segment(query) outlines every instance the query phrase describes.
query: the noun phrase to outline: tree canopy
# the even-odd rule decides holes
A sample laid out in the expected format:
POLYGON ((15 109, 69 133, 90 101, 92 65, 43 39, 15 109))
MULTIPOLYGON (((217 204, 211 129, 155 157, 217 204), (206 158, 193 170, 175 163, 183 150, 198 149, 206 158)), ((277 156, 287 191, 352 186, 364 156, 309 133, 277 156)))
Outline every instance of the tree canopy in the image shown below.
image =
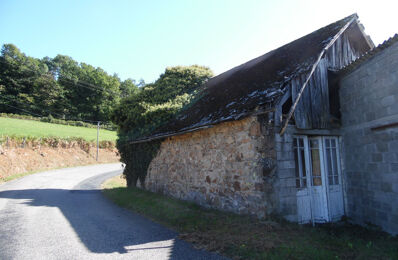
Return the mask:
POLYGON ((100 68, 84 63, 80 63, 65 55, 58 55, 53 58, 46 57, 39 59, 27 56, 23 53, 13 44, 4 44, 1 49, 0 62, 0 112, 21 114, 25 114, 29 111, 39 115, 46 116, 51 115, 57 118, 81 120, 92 120, 109 121, 113 107, 118 104, 121 98, 126 97, 136 92, 138 88, 133 79, 122 81, 116 75, 110 75, 100 68))
POLYGON ((138 90, 133 94, 121 100, 120 104, 116 107, 112 117, 113 122, 119 126, 119 133, 120 137, 135 138, 149 133, 172 118, 177 113, 186 105, 189 104, 198 92, 199 87, 207 81, 213 74, 209 68, 196 65, 191 66, 181 66, 166 68, 165 72, 152 84, 148 84, 138 90))
POLYGON ((117 146, 121 155, 121 159, 126 165, 123 175, 126 177, 128 186, 135 186, 140 178, 141 186, 145 188, 145 179, 148 167, 152 159, 156 154, 160 146, 160 141, 154 141, 146 143, 130 144, 131 140, 150 134, 154 130, 168 121, 178 114, 184 107, 193 102, 200 92, 200 86, 204 84, 213 74, 209 68, 195 65, 193 66, 182 66, 167 68, 163 74, 152 84, 148 84, 141 88, 134 94, 121 100, 120 104, 116 107, 112 116, 112 120, 118 127, 118 137, 117 146))

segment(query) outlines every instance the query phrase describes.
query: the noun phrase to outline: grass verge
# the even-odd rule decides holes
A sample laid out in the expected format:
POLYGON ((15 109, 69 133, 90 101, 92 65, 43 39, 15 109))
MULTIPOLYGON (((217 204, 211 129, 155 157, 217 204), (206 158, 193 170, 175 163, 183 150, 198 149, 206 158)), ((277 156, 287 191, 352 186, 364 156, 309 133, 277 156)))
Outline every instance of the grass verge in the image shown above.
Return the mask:
POLYGON ((174 199, 136 188, 127 188, 125 180, 119 176, 117 176, 106 181, 103 185, 103 193, 118 205, 129 209, 177 231, 180 233, 180 238, 193 243, 196 247, 217 252, 236 259, 398 259, 398 237, 393 237, 381 231, 373 231, 354 225, 343 223, 322 225, 315 227, 299 225, 276 219, 259 220, 249 216, 244 216, 212 210, 205 209, 195 204, 184 201, 174 199))

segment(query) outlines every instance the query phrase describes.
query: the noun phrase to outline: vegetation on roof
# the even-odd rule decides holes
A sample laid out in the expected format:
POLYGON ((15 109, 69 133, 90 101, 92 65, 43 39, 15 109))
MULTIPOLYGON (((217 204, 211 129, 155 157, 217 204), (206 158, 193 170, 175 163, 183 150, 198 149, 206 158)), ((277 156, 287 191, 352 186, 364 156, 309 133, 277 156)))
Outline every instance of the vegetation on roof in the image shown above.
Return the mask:
POLYGON ((168 68, 153 84, 149 84, 141 88, 134 94, 122 100, 115 109, 112 116, 112 120, 118 127, 118 137, 117 146, 121 155, 121 161, 126 164, 124 175, 126 176, 129 186, 135 186, 139 178, 143 184, 144 182, 148 166, 156 154, 160 145, 160 141, 151 142, 140 144, 130 144, 131 141, 150 134, 160 126, 164 125, 184 108, 194 101, 200 92, 200 88, 213 74, 209 68, 195 65, 191 66, 181 66, 168 68))

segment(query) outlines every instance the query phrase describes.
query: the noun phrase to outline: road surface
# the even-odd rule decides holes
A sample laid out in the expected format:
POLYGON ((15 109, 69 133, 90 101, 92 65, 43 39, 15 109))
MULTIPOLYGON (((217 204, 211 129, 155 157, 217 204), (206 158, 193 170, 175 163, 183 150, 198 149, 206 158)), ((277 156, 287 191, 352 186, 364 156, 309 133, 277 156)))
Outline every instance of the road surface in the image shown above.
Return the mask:
POLYGON ((176 233, 164 227, 138 215, 116 206, 102 195, 99 186, 104 180, 121 173, 121 164, 107 164, 55 170, 35 174, 0 185, 0 259, 149 259, 153 260, 162 259, 224 259, 218 255, 195 249, 189 244, 178 239, 176 233))

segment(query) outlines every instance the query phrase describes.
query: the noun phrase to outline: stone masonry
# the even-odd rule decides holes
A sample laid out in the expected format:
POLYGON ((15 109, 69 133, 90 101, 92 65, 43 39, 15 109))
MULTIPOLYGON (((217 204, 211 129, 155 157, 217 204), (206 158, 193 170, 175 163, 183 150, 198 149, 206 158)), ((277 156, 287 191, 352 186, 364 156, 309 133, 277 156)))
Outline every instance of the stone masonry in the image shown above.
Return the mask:
POLYGON ((344 174, 346 178, 347 210, 348 215, 353 221, 363 224, 369 223, 380 226, 386 231, 398 235, 398 127, 396 123, 398 123, 398 41, 361 65, 341 80, 340 92, 345 164, 344 174), (394 124, 384 128, 373 129, 387 124, 394 124))
POLYGON ((273 179, 276 155, 273 133, 262 120, 255 117, 249 117, 242 120, 222 123, 211 128, 177 136, 171 137, 162 142, 159 152, 150 164, 146 181, 146 186, 149 190, 162 193, 177 198, 195 202, 203 206, 210 207, 242 214, 254 214, 262 218, 274 210, 273 191, 273 179))

